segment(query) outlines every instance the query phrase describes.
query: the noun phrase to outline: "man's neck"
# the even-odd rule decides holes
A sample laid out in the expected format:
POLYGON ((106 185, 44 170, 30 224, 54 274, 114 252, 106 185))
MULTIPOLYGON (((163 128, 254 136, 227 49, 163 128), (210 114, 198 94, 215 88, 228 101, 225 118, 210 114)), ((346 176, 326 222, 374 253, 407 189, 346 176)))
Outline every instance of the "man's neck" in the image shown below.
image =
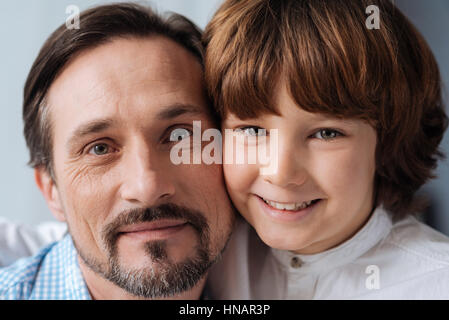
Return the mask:
MULTIPOLYGON (((78 260, 80 268, 90 294, 93 300, 152 300, 150 299, 144 298, 133 295, 109 281, 105 279, 88 267, 78 255, 78 260)), ((175 296, 166 298, 155 298, 155 300, 197 300, 199 299, 204 288, 207 276, 206 275, 190 290, 175 296)))

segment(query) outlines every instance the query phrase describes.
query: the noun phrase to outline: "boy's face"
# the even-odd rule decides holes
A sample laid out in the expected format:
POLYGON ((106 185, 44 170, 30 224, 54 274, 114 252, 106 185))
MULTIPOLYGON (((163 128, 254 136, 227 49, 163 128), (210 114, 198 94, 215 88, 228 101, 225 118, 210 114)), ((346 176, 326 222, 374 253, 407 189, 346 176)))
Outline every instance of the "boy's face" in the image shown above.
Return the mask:
MULTIPOLYGON (((242 120, 230 114, 222 125, 224 129, 240 129, 235 135, 252 136, 255 128, 267 129, 267 144, 275 143, 274 136, 269 133, 270 129, 278 129, 277 171, 266 174, 261 173, 259 164, 224 164, 225 178, 229 193, 236 207, 254 228, 265 243, 272 247, 304 254, 310 254, 320 252, 336 246, 350 237, 362 226, 372 212, 375 168, 376 132, 370 125, 361 120, 338 119, 316 113, 310 113, 301 109, 289 95, 285 84, 281 82, 276 90, 275 103, 281 115, 263 115, 256 119, 242 120), (305 208, 303 203, 318 199, 305 208)), ((240 147, 247 151, 249 143, 239 144, 234 141, 236 148, 240 147)))

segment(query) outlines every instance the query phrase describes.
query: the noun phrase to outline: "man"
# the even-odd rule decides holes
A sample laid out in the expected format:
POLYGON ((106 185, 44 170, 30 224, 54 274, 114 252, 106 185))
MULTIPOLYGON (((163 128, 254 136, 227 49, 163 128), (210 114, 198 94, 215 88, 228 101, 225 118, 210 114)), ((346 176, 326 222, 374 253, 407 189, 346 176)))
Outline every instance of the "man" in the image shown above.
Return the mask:
POLYGON ((161 298, 198 299, 201 295, 208 269, 218 258, 229 238, 234 220, 233 210, 225 191, 220 165, 174 165, 170 160, 170 150, 174 143, 173 132, 178 132, 174 140, 190 138, 193 120, 201 120, 203 131, 215 126, 202 84, 202 52, 199 32, 188 20, 176 15, 164 21, 147 8, 133 4, 116 4, 97 7, 83 12, 80 17, 81 29, 69 30, 62 25, 48 39, 31 68, 24 90, 24 131, 37 184, 52 212, 58 220, 67 222, 69 233, 62 240, 48 246, 31 258, 23 259, 0 271, 0 299, 126 299, 161 298))

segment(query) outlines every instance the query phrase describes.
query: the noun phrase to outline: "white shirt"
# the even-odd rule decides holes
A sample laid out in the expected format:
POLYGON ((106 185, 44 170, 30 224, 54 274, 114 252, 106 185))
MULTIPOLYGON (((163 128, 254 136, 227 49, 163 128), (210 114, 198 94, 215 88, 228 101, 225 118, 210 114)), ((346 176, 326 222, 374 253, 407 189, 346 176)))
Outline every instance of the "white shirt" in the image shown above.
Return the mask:
POLYGON ((317 254, 307 255, 300 255, 267 247, 258 237, 254 230, 243 220, 239 221, 221 261, 212 268, 207 285, 207 294, 213 299, 449 299, 449 238, 410 216, 393 224, 391 216, 380 206, 373 213, 365 225, 352 237, 335 248, 317 254))
POLYGON ((65 223, 53 222, 43 223, 34 227, 25 225, 15 224, 5 219, 0 217, 0 268, 11 264, 20 258, 33 255, 42 247, 54 241, 60 240, 66 232, 67 228, 65 223))

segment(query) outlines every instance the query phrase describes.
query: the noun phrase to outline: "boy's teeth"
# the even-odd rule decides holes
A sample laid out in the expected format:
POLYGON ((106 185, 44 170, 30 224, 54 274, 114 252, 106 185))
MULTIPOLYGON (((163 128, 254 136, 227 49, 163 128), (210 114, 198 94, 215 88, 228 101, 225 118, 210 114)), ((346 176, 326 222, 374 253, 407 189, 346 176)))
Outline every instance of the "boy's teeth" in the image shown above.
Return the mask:
POLYGON ((277 209, 282 210, 289 210, 294 211, 303 209, 309 206, 312 202, 312 201, 313 200, 300 203, 281 203, 273 201, 263 199, 267 204, 277 209))

